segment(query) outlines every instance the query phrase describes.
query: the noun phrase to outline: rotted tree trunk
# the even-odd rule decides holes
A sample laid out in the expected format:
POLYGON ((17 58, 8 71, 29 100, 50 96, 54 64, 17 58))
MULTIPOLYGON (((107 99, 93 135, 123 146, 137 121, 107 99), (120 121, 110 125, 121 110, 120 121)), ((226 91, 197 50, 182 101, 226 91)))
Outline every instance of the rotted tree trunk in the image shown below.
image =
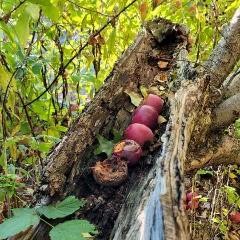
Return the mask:
MULTIPOLYGON (((215 109, 222 100, 222 96, 218 90, 237 62, 240 55, 240 23, 238 10, 235 15, 222 39, 205 66, 192 70, 186 58, 189 45, 187 32, 183 27, 162 19, 156 20, 148 23, 136 39, 135 43, 125 52, 93 100, 85 109, 66 135, 45 161, 45 165, 42 175, 42 183, 35 196, 36 200, 35 204, 48 204, 62 199, 68 195, 73 194, 87 200, 87 205, 75 216, 87 219, 98 226, 100 233, 97 239, 136 240, 166 240, 174 239, 185 240, 190 239, 187 220, 183 207, 182 199, 184 191, 183 182, 184 169, 190 170, 206 164, 206 155, 210 153, 206 147, 206 140, 209 148, 216 138, 216 131, 212 132, 212 119, 216 116, 215 109), (99 186, 94 180, 90 168, 103 156, 95 156, 93 152, 97 144, 96 138, 98 134, 111 139, 113 128, 121 132, 129 124, 134 107, 129 98, 129 94, 136 93, 140 94, 141 87, 147 88, 148 92, 154 92, 163 96, 166 101, 163 115, 168 120, 167 124, 161 124, 155 133, 156 138, 154 146, 150 147, 139 165, 130 169, 127 181, 116 187, 99 186)), ((42 222, 22 236, 17 236, 13 239, 48 239, 49 228, 42 222)), ((222 146, 222 136, 220 132, 217 145, 222 146)), ((214 150, 212 155, 208 158, 214 163, 214 150)), ((239 144, 234 140, 234 144, 239 144)))

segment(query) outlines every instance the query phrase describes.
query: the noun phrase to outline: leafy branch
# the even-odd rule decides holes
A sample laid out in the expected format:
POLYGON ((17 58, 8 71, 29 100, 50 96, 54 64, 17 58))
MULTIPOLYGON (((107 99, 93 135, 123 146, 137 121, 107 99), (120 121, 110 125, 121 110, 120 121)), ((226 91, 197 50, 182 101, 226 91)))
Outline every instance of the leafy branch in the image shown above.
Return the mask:
POLYGON ((5 16, 0 17, 0 21, 4 21, 6 24, 8 22, 10 18, 14 11, 15 12, 20 6, 21 8, 21 4, 22 5, 28 0, 22 0, 24 1, 20 1, 18 5, 17 5, 9 12, 4 15, 5 16))
MULTIPOLYGON (((25 106, 29 106, 30 105, 41 98, 46 92, 48 92, 57 81, 59 77, 63 74, 65 70, 73 61, 89 44, 89 41, 87 41, 83 46, 79 48, 79 49, 67 62, 64 66, 60 66, 57 74, 51 83, 41 94, 31 101, 25 104, 25 106)), ((115 19, 117 18, 131 6, 138 0, 133 0, 133 1, 124 7, 120 12, 115 15, 109 20, 107 21, 105 25, 104 25, 98 30, 93 34, 91 35, 89 39, 98 36, 108 25, 112 24, 115 19)))
POLYGON ((103 16, 107 17, 111 17, 108 15, 95 10, 82 6, 81 6, 78 4, 70 0, 66 0, 70 3, 71 3, 77 7, 84 10, 91 12, 96 13, 103 16))

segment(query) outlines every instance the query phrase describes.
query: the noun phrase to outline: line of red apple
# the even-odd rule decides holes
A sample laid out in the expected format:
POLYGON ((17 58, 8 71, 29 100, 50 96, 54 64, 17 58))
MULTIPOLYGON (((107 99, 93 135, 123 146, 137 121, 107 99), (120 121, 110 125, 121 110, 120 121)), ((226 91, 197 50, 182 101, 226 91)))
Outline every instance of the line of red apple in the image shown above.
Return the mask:
POLYGON ((136 165, 139 161, 143 153, 142 149, 146 143, 153 141, 154 137, 153 131, 157 128, 158 124, 158 118, 163 108, 164 102, 162 98, 158 96, 153 94, 149 94, 143 101, 143 103, 133 112, 131 124, 125 129, 124 133, 123 140, 118 143, 114 146, 112 156, 104 161, 97 162, 94 167, 92 167, 93 176, 96 182, 102 185, 110 186, 114 186, 118 185, 127 179, 128 173, 128 167, 136 165))
MULTIPOLYGON (((153 94, 149 94, 145 99, 141 105, 135 110, 132 116, 132 120, 130 124, 124 132, 123 140, 118 143, 114 146, 112 156, 106 160, 97 162, 94 167, 92 167, 93 176, 96 182, 101 185, 110 186, 115 186, 120 184, 127 179, 128 175, 128 168, 137 164, 142 156, 143 152, 142 148, 143 148, 146 143, 153 141, 154 137, 153 129, 154 130, 157 128, 159 115, 163 109, 164 101, 161 97, 153 94)), ((196 192, 194 192, 186 192, 183 200, 184 204, 186 210, 197 209, 199 206, 199 199, 202 197, 196 192)), ((229 215, 230 220, 235 223, 240 223, 240 212, 231 212, 229 215)))

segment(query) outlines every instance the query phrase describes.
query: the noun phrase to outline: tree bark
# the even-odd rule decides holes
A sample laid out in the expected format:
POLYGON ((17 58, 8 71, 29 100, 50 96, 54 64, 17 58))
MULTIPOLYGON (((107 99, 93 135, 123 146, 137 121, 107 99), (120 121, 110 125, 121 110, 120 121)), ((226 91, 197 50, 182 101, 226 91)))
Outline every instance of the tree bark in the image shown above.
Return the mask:
MULTIPOLYGON (((89 203, 78 216, 86 218, 103 230, 97 239, 138 240, 170 240, 174 239, 185 240, 190 239, 187 220, 183 206, 182 199, 184 192, 183 179, 184 168, 190 168, 192 161, 188 162, 192 152, 201 149, 202 145, 211 133, 211 127, 214 107, 218 104, 222 97, 218 95, 218 89, 229 74, 240 57, 240 44, 238 40, 240 36, 239 12, 237 12, 230 24, 227 32, 221 40, 203 69, 199 69, 197 74, 190 69, 185 58, 187 53, 188 43, 188 37, 186 31, 183 27, 162 19, 149 23, 144 30, 140 33, 135 42, 123 55, 93 100, 85 109, 66 135, 45 161, 41 186, 36 194, 36 204, 48 204, 63 198, 67 195, 74 194, 79 197, 84 197, 89 203), (162 147, 148 154, 143 161, 152 163, 138 166, 130 171, 128 181, 120 186, 114 188, 98 186, 93 180, 89 168, 100 158, 93 155, 93 151, 96 146, 96 136, 100 134, 106 137, 111 137, 111 129, 124 130, 131 120, 131 113, 134 108, 126 92, 140 93, 140 86, 146 86, 150 92, 156 91, 164 96, 167 100, 165 114, 169 119, 165 129, 162 125, 157 132, 158 142, 163 142, 162 147), (115 213, 109 214, 109 210, 115 213)), ((25 236, 14 239, 48 239, 47 234, 48 230, 42 222, 25 236)))
MULTIPOLYGON (((227 30, 205 65, 204 70, 198 72, 198 78, 194 83, 186 80, 181 82, 181 87, 170 102, 170 110, 171 114, 166 132, 162 153, 157 159, 156 163, 150 173, 140 185, 131 190, 131 194, 125 202, 119 215, 112 233, 112 239, 129 239, 133 240, 142 239, 150 239, 154 240, 161 239, 189 239, 189 236, 183 208, 182 199, 184 193, 183 186, 183 168, 189 168, 188 156, 190 151, 196 149, 195 146, 198 145, 198 139, 205 141, 212 121, 211 114, 216 103, 219 99, 218 95, 216 96, 217 89, 223 82, 230 73, 240 57, 240 9, 238 9, 235 14, 227 30), (133 208, 130 204, 134 199, 133 208), (207 65, 207 71, 205 70, 207 65)), ((237 149, 237 157, 239 153, 239 149, 237 149)))

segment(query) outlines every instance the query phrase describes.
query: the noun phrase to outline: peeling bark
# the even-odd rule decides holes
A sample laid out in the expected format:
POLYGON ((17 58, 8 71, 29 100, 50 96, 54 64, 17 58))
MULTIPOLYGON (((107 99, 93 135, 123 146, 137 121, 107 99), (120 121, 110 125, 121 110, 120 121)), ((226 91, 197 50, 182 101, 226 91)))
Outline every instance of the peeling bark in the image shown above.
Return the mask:
POLYGON ((187 154, 201 138, 201 142, 204 142, 211 124, 211 115, 215 101, 220 97, 215 97, 217 89, 223 82, 239 59, 240 55, 240 44, 239 40, 240 28, 240 21, 239 17, 240 11, 237 11, 230 25, 229 31, 219 43, 210 58, 205 65, 211 70, 208 72, 198 73, 198 80, 193 83, 185 80, 181 84, 182 88, 176 92, 174 99, 171 102, 170 108, 171 114, 165 137, 162 153, 157 160, 153 170, 145 179, 145 185, 131 190, 132 195, 126 201, 119 216, 112 233, 112 239, 116 239, 120 240, 127 239, 151 239, 155 240, 160 239, 179 239, 181 240, 190 239, 186 229, 187 224, 182 213, 182 207, 181 202, 183 191, 183 176, 182 174, 185 163, 187 166, 187 154), (139 199, 132 205, 135 207, 129 207, 132 199, 139 199), (189 142, 192 141, 191 145, 189 150, 189 142), (147 189, 147 191, 141 191, 141 189, 147 189), (131 215, 127 214, 131 210, 131 215), (136 198, 135 194, 139 193, 136 198))

